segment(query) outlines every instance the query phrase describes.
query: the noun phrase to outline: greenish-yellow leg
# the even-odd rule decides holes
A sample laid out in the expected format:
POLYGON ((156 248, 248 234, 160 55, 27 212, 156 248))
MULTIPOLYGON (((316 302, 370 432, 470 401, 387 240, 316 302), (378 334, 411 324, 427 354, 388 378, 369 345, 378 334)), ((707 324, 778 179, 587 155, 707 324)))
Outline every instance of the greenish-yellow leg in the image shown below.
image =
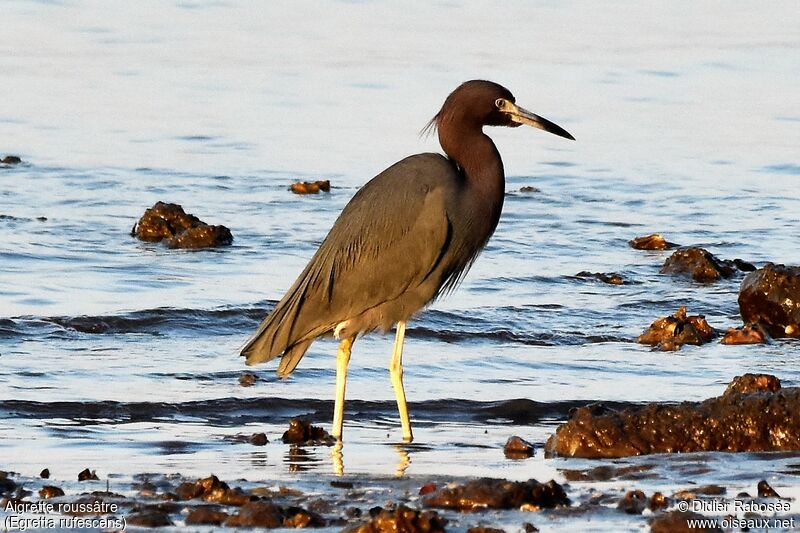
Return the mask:
POLYGON ((392 384, 395 392, 399 414, 401 421, 403 436, 403 440, 412 443, 413 439, 402 378, 403 374, 402 363, 402 356, 404 340, 405 327, 406 325, 404 321, 399 321, 396 327, 396 335, 390 369, 390 375, 392 384))
POLYGON ((340 441, 342 437, 344 405, 346 385, 346 378, 347 368, 351 353, 351 347, 356 337, 350 337, 341 341, 337 353, 336 380, 336 391, 332 432, 332 436, 340 441))

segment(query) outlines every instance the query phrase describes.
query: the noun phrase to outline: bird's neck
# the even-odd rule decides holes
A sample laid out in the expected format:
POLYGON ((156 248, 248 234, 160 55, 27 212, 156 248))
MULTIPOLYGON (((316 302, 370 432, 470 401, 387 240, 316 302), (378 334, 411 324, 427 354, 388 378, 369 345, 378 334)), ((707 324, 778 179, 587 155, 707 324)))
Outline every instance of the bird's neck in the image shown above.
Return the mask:
POLYGON ((440 131, 440 142, 446 154, 459 165, 463 171, 468 187, 487 200, 491 198, 502 207, 502 199, 504 195, 505 183, 503 163, 496 147, 492 140, 478 128, 467 134, 461 133, 457 138, 453 138, 445 132, 440 131))

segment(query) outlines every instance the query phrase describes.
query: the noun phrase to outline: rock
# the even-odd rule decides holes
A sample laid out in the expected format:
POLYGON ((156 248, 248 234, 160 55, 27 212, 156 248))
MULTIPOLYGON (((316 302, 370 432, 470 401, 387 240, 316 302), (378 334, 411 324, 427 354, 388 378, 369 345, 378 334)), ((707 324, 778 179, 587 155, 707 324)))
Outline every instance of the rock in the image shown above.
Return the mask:
POLYGON ((529 522, 524 522, 522 525, 522 529, 524 533, 536 533, 540 531, 536 526, 529 522))
POLYGON ((20 157, 13 155, 6 155, 1 161, 0 159, 0 163, 7 165, 16 165, 21 163, 22 161, 20 157))
POLYGON ((192 510, 187 516, 185 521, 187 525, 214 525, 219 526, 230 517, 227 513, 212 506, 203 505, 192 510))
POLYGON ((629 242, 629 245, 635 249, 646 250, 664 250, 678 247, 676 243, 669 242, 660 234, 653 234, 635 238, 629 242))
POLYGON ((708 324, 703 315, 687 316, 687 309, 683 306, 672 316, 665 317, 655 320, 637 339, 638 343, 651 345, 663 350, 672 350, 679 349, 683 344, 700 345, 709 342, 716 334, 715 330, 708 324))
POLYGON ((748 373, 741 376, 736 376, 726 389, 724 395, 735 394, 747 394, 755 392, 764 392, 775 393, 781 390, 781 384, 779 379, 774 376, 766 374, 756 374, 748 373))
POLYGON ((504 529, 488 527, 479 526, 475 526, 477 527, 472 527, 467 530, 467 533, 506 533, 504 529))
POLYGON ((524 186, 519 189, 520 192, 525 193, 535 193, 540 192, 540 189, 534 186, 524 186))
POLYGON ((321 191, 330 192, 330 180, 318 180, 320 181, 306 182, 296 182, 290 186, 289 190, 296 194, 316 194, 321 191))
POLYGON ((800 267, 790 267, 768 263, 764 267, 749 274, 745 277, 740 288, 738 300, 742 319, 745 324, 757 324, 773 337, 800 337, 800 267))
POLYGON ((256 433, 252 435, 249 439, 250 443, 255 446, 264 446, 269 442, 266 435, 262 432, 263 433, 256 433))
POLYGON ((534 445, 518 436, 512 436, 507 441, 504 447, 504 453, 507 458, 514 459, 523 459, 531 457, 535 454, 535 449, 534 445))
POLYGON ((244 493, 238 488, 232 489, 224 482, 220 481, 216 476, 212 475, 207 478, 200 479, 193 483, 189 482, 181 483, 176 489, 176 494, 179 500, 188 500, 198 498, 202 498, 204 501, 208 502, 239 506, 244 505, 252 500, 251 496, 244 493))
POLYGON ((648 502, 647 498, 643 491, 639 490, 632 490, 627 492, 623 498, 618 502, 617 509, 627 514, 637 515, 642 513, 647 506, 648 502))
POLYGON ((419 490, 419 495, 423 495, 431 493, 437 490, 437 485, 433 483, 427 483, 423 485, 422 485, 419 490))
POLYGON ((324 527, 326 524, 324 519, 318 514, 309 510, 304 509, 297 507, 290 507, 285 510, 285 517, 283 523, 283 527, 295 528, 318 527, 324 527))
POLYGON ((552 480, 544 484, 532 479, 525 482, 515 482, 502 479, 482 478, 470 481, 463 485, 450 486, 439 489, 423 498, 424 506, 431 507, 457 509, 463 511, 484 508, 507 509, 519 508, 524 505, 533 506, 540 508, 551 508, 562 505, 569 505, 569 500, 563 488, 559 484, 552 480))
POLYGON ((577 272, 576 277, 581 278, 594 278, 604 283, 615 285, 621 285, 625 283, 624 279, 621 275, 614 273, 593 273, 586 271, 582 271, 578 273, 577 272))
POLYGON ((91 471, 87 468, 78 474, 78 481, 98 480, 99 479, 95 471, 91 471))
POLYGON ((738 328, 729 328, 721 340, 721 344, 731 345, 754 344, 764 344, 769 342, 769 336, 763 328, 759 325, 746 325, 738 328))
POLYGON ((237 514, 228 518, 223 524, 227 527, 255 527, 276 528, 282 526, 284 517, 283 510, 278 506, 266 501, 253 501, 242 506, 237 514))
POLYGON ((156 510, 146 510, 127 515, 126 522, 128 526, 136 526, 153 528, 158 527, 171 526, 173 524, 169 517, 165 512, 156 510))
POLYGON ((369 521, 343 530, 342 533, 444 533, 446 520, 433 511, 418 511, 400 504, 395 510, 376 508, 369 521))
POLYGON ((770 486, 766 480, 760 480, 757 485, 758 496, 762 498, 781 498, 781 496, 770 486))
MULTIPOLYGON (((778 451, 800 451, 800 388, 794 387, 774 391, 774 384, 756 392, 738 393, 740 386, 735 379, 730 392, 701 402, 684 402, 680 404, 664 404, 654 403, 634 408, 597 414, 587 407, 577 409, 569 421, 559 426, 546 443, 545 450, 548 455, 594 458, 605 458, 658 453, 679 453, 705 451, 745 452, 778 451)), ((766 378, 758 378, 766 383, 776 383, 766 378)))
POLYGON ((208 225, 193 215, 185 213, 180 205, 161 202, 157 202, 154 206, 146 210, 144 214, 134 226, 131 235, 148 242, 159 242, 163 240, 171 248, 188 248, 192 249, 230 245, 234 239, 228 227, 208 225))
POLYGON ((338 480, 334 480, 330 482, 330 486, 334 488, 347 489, 353 489, 354 487, 354 483, 349 481, 338 480))
POLYGON ((249 372, 243 372, 239 377, 238 382, 243 387, 249 387, 253 385, 258 381, 258 377, 256 374, 249 372))
POLYGON ((61 488, 55 486, 45 485, 39 492, 39 496, 43 499, 47 499, 66 495, 61 488))
POLYGON ((706 517, 698 513, 686 511, 670 511, 654 518, 651 522, 651 533, 722 533, 721 528, 689 527, 688 520, 702 520, 706 517))
POLYGON ((318 444, 331 445, 335 444, 335 439, 331 436, 323 429, 319 427, 313 426, 308 422, 294 418, 289 421, 289 428, 282 436, 283 442, 289 444, 305 444, 314 445, 318 444))
POLYGON ((660 492, 655 492, 649 500, 648 504, 648 508, 653 512, 665 509, 670 506, 670 500, 666 497, 660 492))
POLYGON ((10 478, 8 473, 4 471, 0 471, 0 494, 9 494, 17 488, 17 484, 10 478))
POLYGON ((703 248, 695 247, 685 247, 677 249, 666 261, 659 272, 687 276, 699 282, 710 282, 731 277, 736 271, 735 265, 733 261, 720 260, 703 248))
POLYGON ((49 469, 45 468, 40 473, 40 478, 45 479, 49 479, 50 475, 50 473, 49 469))

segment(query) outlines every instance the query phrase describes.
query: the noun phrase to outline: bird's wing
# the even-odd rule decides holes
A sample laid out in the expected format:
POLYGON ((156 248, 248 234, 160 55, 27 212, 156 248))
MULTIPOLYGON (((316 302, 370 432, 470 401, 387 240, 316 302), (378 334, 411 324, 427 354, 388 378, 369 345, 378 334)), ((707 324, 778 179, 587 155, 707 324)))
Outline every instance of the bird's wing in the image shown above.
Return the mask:
MULTIPOLYGON (((447 195, 459 178, 458 172, 450 161, 438 154, 420 154, 400 161, 371 180, 348 203, 310 262, 243 351, 249 364, 271 359, 299 342, 309 340, 334 328, 338 323, 398 297, 423 282, 441 260, 447 245, 450 228, 446 208, 447 195)), ((292 359, 303 357, 299 352, 292 359)))

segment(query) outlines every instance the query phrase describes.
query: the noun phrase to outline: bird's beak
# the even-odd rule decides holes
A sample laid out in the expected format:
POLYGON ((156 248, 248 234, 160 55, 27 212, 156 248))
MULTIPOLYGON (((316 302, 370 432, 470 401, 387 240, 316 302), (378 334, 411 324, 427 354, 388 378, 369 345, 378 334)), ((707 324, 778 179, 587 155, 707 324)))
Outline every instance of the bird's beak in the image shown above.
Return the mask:
POLYGON ((527 110, 516 105, 508 100, 503 100, 502 106, 500 110, 508 114, 513 122, 517 125, 525 124, 571 140, 576 140, 573 136, 563 128, 552 122, 527 110))

